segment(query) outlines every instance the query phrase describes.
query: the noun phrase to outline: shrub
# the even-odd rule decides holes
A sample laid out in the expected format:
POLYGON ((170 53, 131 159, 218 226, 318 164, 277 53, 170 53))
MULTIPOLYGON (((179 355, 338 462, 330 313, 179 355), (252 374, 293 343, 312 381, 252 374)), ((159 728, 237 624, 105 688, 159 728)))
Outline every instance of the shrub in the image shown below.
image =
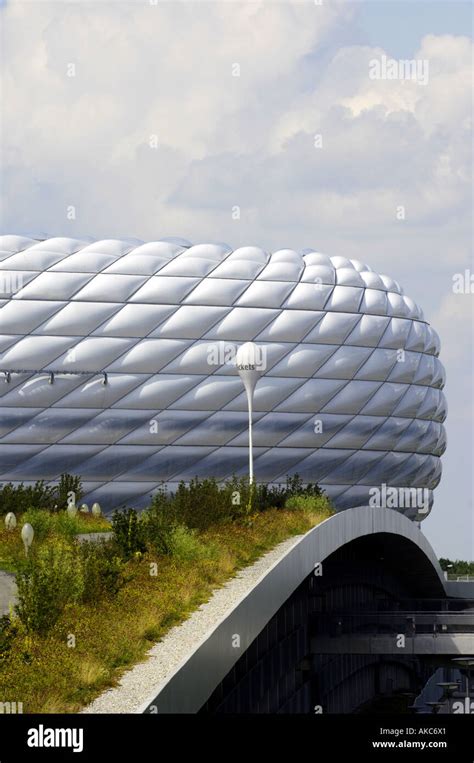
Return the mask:
POLYGON ((143 553, 146 549, 143 518, 139 517, 136 511, 130 507, 122 510, 114 512, 112 519, 112 527, 115 542, 124 558, 127 559, 138 552, 143 553))
POLYGON ((286 485, 249 484, 247 477, 239 478, 235 476, 220 485, 215 478, 198 479, 194 478, 188 484, 181 482, 174 494, 167 494, 165 485, 153 496, 151 510, 161 509, 174 519, 175 524, 184 525, 190 528, 204 530, 223 521, 232 521, 246 518, 254 511, 262 512, 272 508, 284 508, 286 502, 290 497, 298 495, 317 498, 324 494, 316 484, 304 484, 297 474, 286 479, 286 485))
POLYGON ((69 541, 73 541, 76 535, 90 530, 95 531, 107 529, 107 525, 104 526, 105 522, 97 520, 90 515, 81 515, 71 516, 65 510, 52 514, 44 510, 30 509, 22 515, 19 523, 19 527, 28 521, 32 525, 35 535, 35 542, 43 540, 49 536, 58 535, 62 536, 69 541))
POLYGON ((176 492, 173 497, 173 509, 178 522, 190 528, 204 530, 212 524, 216 524, 230 514, 230 509, 224 491, 221 491, 215 477, 202 480, 195 478, 187 486, 183 481, 179 484, 176 492))
POLYGON ((53 519, 49 513, 43 510, 31 508, 23 514, 21 520, 20 524, 29 523, 32 525, 34 532, 34 541, 44 540, 51 532, 53 528, 53 519))
POLYGON ((0 515, 4 515, 10 511, 17 514, 27 512, 30 508, 53 510, 66 507, 68 492, 73 491, 76 495, 76 501, 79 501, 82 496, 81 478, 66 473, 61 475, 58 486, 47 486, 44 480, 38 481, 33 485, 26 486, 22 483, 15 485, 8 483, 0 486, 0 515))
POLYGON ((201 480, 197 478, 192 479, 188 484, 181 482, 174 494, 167 494, 164 485, 153 497, 150 510, 155 511, 159 509, 177 524, 184 525, 193 529, 204 530, 223 521, 235 519, 246 513, 250 491, 248 482, 245 478, 239 479, 235 477, 220 485, 215 478, 208 478, 201 480))
POLYGON ((125 574, 125 564, 117 554, 113 543, 107 542, 88 542, 71 544, 57 537, 52 541, 46 541, 26 558, 20 558, 17 563, 17 577, 18 601, 16 611, 21 621, 28 631, 44 633, 54 626, 67 604, 96 601, 102 597, 115 595, 128 580, 125 574))
POLYGON ((322 495, 318 496, 314 495, 292 495, 285 502, 285 509, 294 510, 300 510, 310 512, 327 512, 328 516, 333 513, 331 506, 326 496, 322 495))
POLYGON ((16 578, 18 599, 16 607, 17 614, 27 630, 42 633, 54 625, 66 605, 80 600, 84 589, 84 580, 82 566, 75 547, 55 539, 54 543, 46 542, 36 548, 26 559, 18 561, 18 569, 16 578))
POLYGON ((173 533, 177 525, 175 514, 172 505, 162 504, 161 505, 157 502, 141 515, 144 538, 148 546, 157 553, 166 555, 172 553, 173 533))
POLYGON ((46 486, 45 481, 38 481, 32 486, 26 486, 22 483, 16 486, 10 483, 0 486, 0 514, 4 515, 11 511, 16 514, 24 513, 30 508, 42 509, 54 507, 55 501, 55 488, 46 486))
POLYGON ((73 498, 73 502, 78 505, 83 495, 82 484, 81 478, 78 476, 66 473, 61 475, 59 483, 56 489, 56 501, 59 509, 65 509, 67 506, 71 498, 73 498))
POLYGON ((281 486, 270 486, 266 484, 261 484, 256 486, 256 494, 254 503, 256 510, 262 512, 272 508, 282 508, 284 505, 286 493, 285 488, 281 486))
POLYGON ((96 542, 85 541, 77 546, 81 564, 84 584, 82 598, 83 602, 90 602, 102 597, 110 597, 116 595, 127 581, 124 562, 116 553, 112 543, 100 541, 96 542))
MULTIPOLYGON (((81 532, 81 523, 79 517, 70 515, 64 510, 56 514, 52 522, 52 529, 59 534, 63 535, 66 538, 71 541, 75 538, 73 537, 81 532)), ((35 526, 32 522, 33 528, 35 528, 35 526)))
POLYGON ((178 561, 196 561, 215 557, 216 551, 215 547, 208 543, 203 543, 197 536, 197 531, 178 525, 172 530, 170 541, 170 554, 178 561))
POLYGON ((0 662, 7 658, 16 635, 17 635, 18 629, 12 622, 8 615, 4 615, 0 617, 0 662))

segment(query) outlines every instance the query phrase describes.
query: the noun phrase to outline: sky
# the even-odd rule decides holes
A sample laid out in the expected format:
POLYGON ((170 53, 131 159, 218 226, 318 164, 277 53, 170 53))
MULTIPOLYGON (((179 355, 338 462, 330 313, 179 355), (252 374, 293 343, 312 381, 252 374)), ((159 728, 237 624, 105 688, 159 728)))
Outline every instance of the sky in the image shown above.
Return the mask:
POLYGON ((212 2, 72 0, 3 0, 0 4, 2 45, 0 162, 2 171, 0 232, 151 240, 176 235, 195 242, 223 241, 233 246, 257 245, 267 250, 312 247, 325 253, 359 259, 400 282, 441 336, 441 359, 447 370, 448 447, 443 459, 443 478, 435 493, 434 509, 422 527, 439 556, 474 559, 473 484, 473 292, 454 293, 453 275, 472 272, 472 9, 470 3, 447 0, 381 0, 374 2, 221 0, 212 2), (413 59, 428 70, 428 78, 371 79, 370 63, 384 58, 413 59))

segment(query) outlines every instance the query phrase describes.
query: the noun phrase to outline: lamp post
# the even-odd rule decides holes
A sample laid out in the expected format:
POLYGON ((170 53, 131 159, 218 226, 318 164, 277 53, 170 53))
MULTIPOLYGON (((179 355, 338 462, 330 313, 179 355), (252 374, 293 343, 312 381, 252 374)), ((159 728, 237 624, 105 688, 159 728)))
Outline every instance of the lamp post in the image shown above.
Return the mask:
POLYGON ((264 370, 262 353, 261 349, 254 342, 247 342, 240 346, 236 354, 236 367, 241 378, 247 395, 249 427, 249 484, 253 485, 253 435, 252 430, 253 396, 255 387, 264 370))
POLYGON ((34 532, 33 528, 30 523, 25 523, 22 528, 21 532, 21 536, 24 546, 25 552, 26 557, 30 547, 33 541, 34 536, 34 532))
POLYGON ((5 517, 5 526, 8 531, 15 529, 17 522, 15 515, 13 512, 8 512, 5 517))

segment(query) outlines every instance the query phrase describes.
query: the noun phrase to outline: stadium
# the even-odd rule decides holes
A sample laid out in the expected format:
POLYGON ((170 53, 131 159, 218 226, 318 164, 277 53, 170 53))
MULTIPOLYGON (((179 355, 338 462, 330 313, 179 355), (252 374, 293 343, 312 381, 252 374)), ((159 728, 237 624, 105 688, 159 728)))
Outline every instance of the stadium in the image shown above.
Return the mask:
POLYGON ((440 458, 446 447, 444 381, 438 336, 398 283, 357 260, 323 254, 311 249, 268 252, 252 245, 234 249, 222 243, 196 244, 177 238, 155 241, 49 238, 8 235, 0 237, 0 278, 3 284, 0 306, 1 393, 0 483, 56 482, 62 472, 81 475, 87 502, 99 501, 106 513, 123 504, 145 508, 153 492, 165 482, 171 489, 182 480, 212 476, 220 480, 248 473, 247 399, 235 367, 235 351, 244 342, 253 341, 261 350, 265 365, 253 398, 255 481, 274 484, 284 482, 287 475, 298 474, 304 482, 319 483, 338 510, 370 504, 371 488, 415 488, 427 492, 427 507, 402 506, 398 509, 412 519, 425 519, 432 504, 432 492, 442 476, 440 458))

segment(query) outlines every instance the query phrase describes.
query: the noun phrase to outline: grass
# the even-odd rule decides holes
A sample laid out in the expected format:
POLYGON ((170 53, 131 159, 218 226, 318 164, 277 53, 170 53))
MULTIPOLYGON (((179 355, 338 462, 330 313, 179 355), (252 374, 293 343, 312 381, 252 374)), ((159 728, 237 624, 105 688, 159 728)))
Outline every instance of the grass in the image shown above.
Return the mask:
MULTIPOLYGON (((23 701, 24 713, 75 713, 106 689, 116 684, 123 671, 144 658, 151 643, 161 639, 170 628, 186 619, 193 610, 209 599, 214 589, 221 586, 240 569, 250 564, 280 542, 294 535, 305 533, 332 513, 328 506, 311 511, 307 506, 290 509, 270 509, 256 516, 248 523, 226 522, 194 534, 192 542, 186 539, 177 555, 157 556, 148 552, 127 562, 128 581, 115 597, 101 600, 100 606, 81 604, 67 607, 54 627, 45 635, 27 634, 22 625, 15 619, 16 632, 12 637, 7 652, 0 653, 0 701, 23 701), (151 574, 156 563, 157 575, 151 574)), ((8 558, 8 547, 13 541, 2 532, 0 541, 1 555, 8 558)))
POLYGON ((71 538, 75 535, 85 533, 106 532, 111 530, 111 526, 108 520, 101 516, 97 517, 91 514, 78 513, 75 517, 71 517, 64 511, 52 514, 44 510, 35 510, 31 509, 18 517, 16 531, 7 531, 3 523, 0 526, 0 570, 15 573, 14 560, 23 547, 18 530, 28 521, 33 527, 35 532, 35 542, 46 538, 65 537, 71 538))

